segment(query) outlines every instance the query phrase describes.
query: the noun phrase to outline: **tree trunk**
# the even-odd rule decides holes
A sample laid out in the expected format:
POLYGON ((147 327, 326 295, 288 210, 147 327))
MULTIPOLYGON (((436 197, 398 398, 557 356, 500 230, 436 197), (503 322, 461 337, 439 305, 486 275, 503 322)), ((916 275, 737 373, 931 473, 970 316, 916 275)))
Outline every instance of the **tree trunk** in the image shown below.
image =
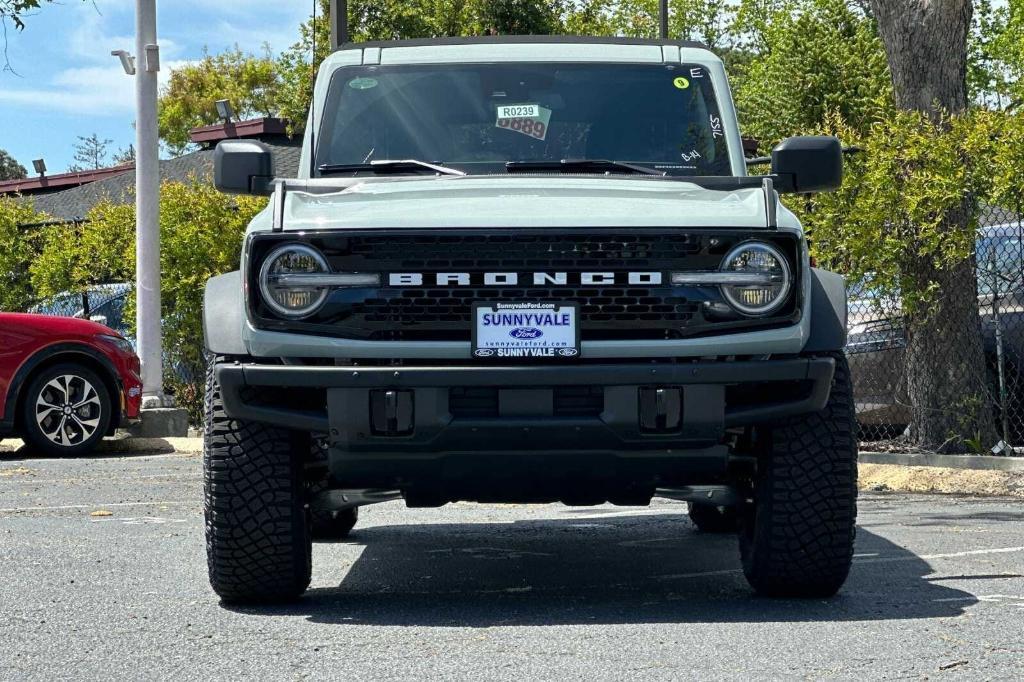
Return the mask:
POLYGON ((880 35, 884 43, 892 76, 896 105, 903 109, 929 113, 934 120, 943 109, 951 113, 961 113, 967 108, 967 38, 972 16, 971 0, 870 0, 872 10, 878 22, 880 35))
MULTIPOLYGON (((979 438, 985 445, 993 442, 996 433, 986 386, 986 369, 976 295, 977 283, 973 257, 955 266, 940 268, 931 260, 908 254, 904 274, 918 292, 937 284, 931 305, 908 313, 906 321, 906 372, 912 411, 911 435, 918 445, 930 449, 956 450, 966 438, 979 438)), ((967 38, 972 16, 971 0, 869 0, 888 56, 896 104, 902 109, 922 112, 935 122, 941 122, 944 113, 959 114, 967 110, 967 38)), ((941 229, 959 231, 968 229, 975 201, 966 191, 960 206, 944 215, 941 229)))

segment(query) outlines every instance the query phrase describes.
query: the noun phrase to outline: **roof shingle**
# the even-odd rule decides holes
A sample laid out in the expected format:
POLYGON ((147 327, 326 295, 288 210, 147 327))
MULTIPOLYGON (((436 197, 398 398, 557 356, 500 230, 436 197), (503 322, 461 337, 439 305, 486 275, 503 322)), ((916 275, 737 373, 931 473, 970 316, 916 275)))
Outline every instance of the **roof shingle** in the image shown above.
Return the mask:
MULTIPOLYGON (((91 208, 103 200, 108 200, 118 203, 134 202, 135 174, 132 169, 88 184, 44 195, 25 196, 21 201, 32 203, 36 210, 44 213, 53 220, 74 222, 84 220, 91 208)), ((212 178, 214 149, 202 149, 185 155, 160 162, 161 181, 189 182, 194 179, 203 182, 210 182, 212 178)), ((281 138, 261 140, 272 150, 276 174, 281 177, 296 177, 301 149, 301 140, 281 138)))

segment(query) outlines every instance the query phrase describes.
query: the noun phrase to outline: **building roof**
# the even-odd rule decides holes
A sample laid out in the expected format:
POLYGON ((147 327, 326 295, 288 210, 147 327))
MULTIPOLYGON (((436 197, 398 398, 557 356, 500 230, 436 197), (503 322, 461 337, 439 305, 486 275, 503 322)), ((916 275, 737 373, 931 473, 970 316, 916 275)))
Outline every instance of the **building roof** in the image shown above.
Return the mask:
MULTIPOLYGON (((197 151, 160 162, 161 181, 191 182, 189 181, 211 182, 215 143, 223 139, 258 139, 269 147, 273 155, 276 175, 283 177, 297 176, 302 139, 287 136, 286 123, 278 119, 257 119, 257 120, 208 126, 191 131, 193 141, 202 147, 197 151)), ((90 209, 104 199, 119 203, 134 202, 135 177, 134 165, 130 164, 77 175, 90 175, 87 180, 65 184, 63 189, 46 193, 8 189, 9 193, 20 192, 24 194, 22 201, 31 202, 36 210, 44 213, 54 221, 75 222, 84 220, 90 209)), ((50 176, 51 181, 59 176, 50 176)), ((0 194, 5 193, 0 186, 0 194)))
POLYGON ((42 175, 20 179, 0 181, 0 195, 17 193, 22 194, 42 194, 59 191, 93 182, 134 169, 134 164, 126 164, 107 168, 73 172, 51 175, 42 175))
POLYGON ((259 118, 235 123, 230 121, 196 128, 190 130, 190 139, 195 143, 204 146, 213 146, 222 139, 263 139, 267 137, 285 136, 289 134, 288 121, 278 118, 259 118))

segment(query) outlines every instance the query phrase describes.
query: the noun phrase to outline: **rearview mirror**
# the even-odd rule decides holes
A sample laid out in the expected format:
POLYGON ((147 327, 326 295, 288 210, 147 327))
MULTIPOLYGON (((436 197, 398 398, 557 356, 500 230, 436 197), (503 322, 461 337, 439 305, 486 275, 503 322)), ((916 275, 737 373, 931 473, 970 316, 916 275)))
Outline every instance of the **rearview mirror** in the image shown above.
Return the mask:
POLYGON ((785 139, 773 149, 771 155, 772 174, 779 176, 775 187, 779 192, 804 193, 836 190, 841 186, 843 169, 842 149, 838 138, 830 136, 800 136, 785 139))
POLYGON ((272 191, 271 183, 274 178, 272 154, 268 147, 260 142, 249 140, 223 140, 216 146, 214 157, 214 185, 220 191, 231 194, 271 195, 272 191))

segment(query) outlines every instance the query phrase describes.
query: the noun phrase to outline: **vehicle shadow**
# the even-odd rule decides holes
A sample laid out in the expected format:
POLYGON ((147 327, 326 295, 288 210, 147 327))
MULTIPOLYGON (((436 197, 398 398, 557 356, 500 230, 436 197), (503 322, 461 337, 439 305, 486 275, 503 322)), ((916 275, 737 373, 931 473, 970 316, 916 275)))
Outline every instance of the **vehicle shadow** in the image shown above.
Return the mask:
POLYGON ((646 515, 592 518, 576 515, 562 519, 505 523, 372 526, 355 532, 348 544, 364 545, 362 553, 346 572, 333 545, 319 546, 314 551, 316 576, 344 574, 337 587, 313 588, 295 605, 235 610, 259 615, 300 615, 320 624, 358 625, 466 626, 470 627, 576 624, 846 621, 953 617, 977 601, 971 594, 924 579, 932 570, 924 560, 878 535, 860 529, 857 545, 858 557, 845 588, 834 598, 825 600, 776 600, 754 596, 741 574, 736 537, 699 534, 681 512, 646 515))
POLYGON ((23 460, 95 459, 172 454, 176 452, 175 447, 164 438, 111 438, 102 440, 91 453, 72 457, 56 457, 36 450, 22 441, 14 438, 0 440, 0 462, 23 460))

